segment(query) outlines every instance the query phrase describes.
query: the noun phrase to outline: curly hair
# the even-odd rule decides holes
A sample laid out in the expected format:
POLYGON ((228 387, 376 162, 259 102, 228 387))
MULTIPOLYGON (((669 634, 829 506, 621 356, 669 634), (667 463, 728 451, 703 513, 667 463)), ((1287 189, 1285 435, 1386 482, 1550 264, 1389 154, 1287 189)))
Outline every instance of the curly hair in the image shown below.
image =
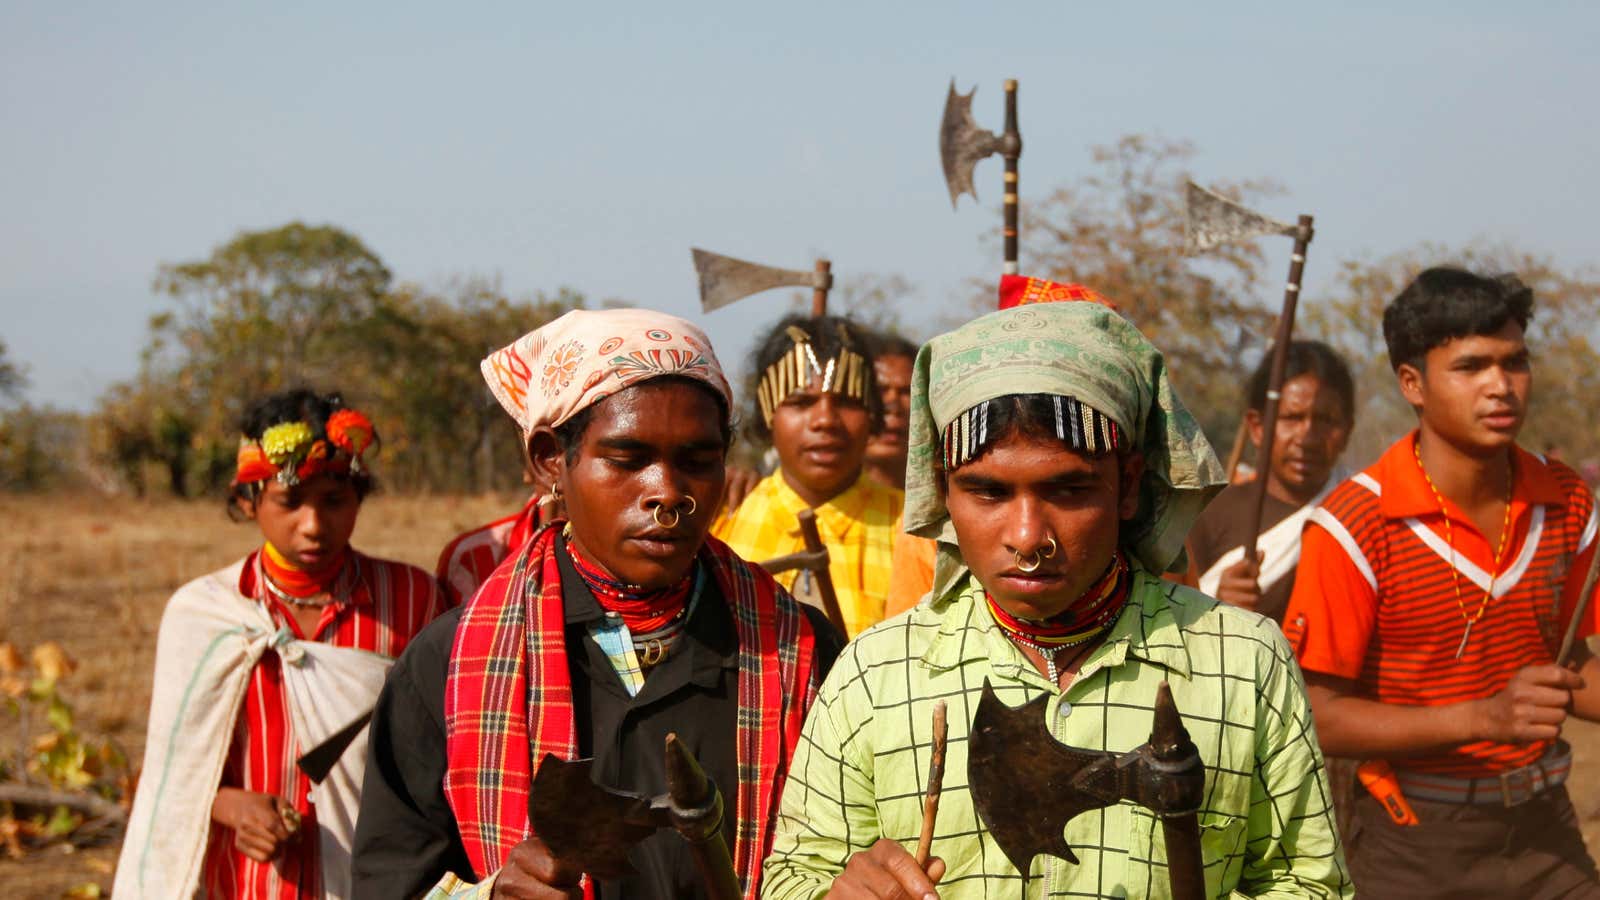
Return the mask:
MULTIPOLYGON (((335 413, 348 407, 340 392, 320 393, 304 386, 256 398, 246 409, 239 422, 239 431, 247 440, 260 441, 266 431, 276 425, 289 422, 303 422, 310 427, 315 440, 328 440, 326 429, 328 419, 335 413)), ((253 502, 260 497, 261 483, 232 485, 226 499, 229 517, 237 520, 241 517, 239 501, 253 502)), ((361 471, 336 476, 348 479, 362 500, 378 487, 369 467, 363 467, 361 471)), ((380 439, 374 430, 372 447, 363 456, 364 461, 375 455, 380 439)))

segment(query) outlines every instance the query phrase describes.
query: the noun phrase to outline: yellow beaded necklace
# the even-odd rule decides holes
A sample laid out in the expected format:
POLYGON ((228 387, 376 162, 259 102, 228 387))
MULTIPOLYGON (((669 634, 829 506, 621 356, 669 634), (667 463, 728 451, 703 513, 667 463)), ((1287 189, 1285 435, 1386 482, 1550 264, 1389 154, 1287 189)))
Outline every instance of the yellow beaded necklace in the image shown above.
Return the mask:
POLYGON ((1452 526, 1442 495, 1432 481, 1423 464, 1420 453, 1420 439, 1412 445, 1417 465, 1439 506, 1444 525, 1446 542, 1450 550, 1450 564, 1452 580, 1459 611, 1466 624, 1455 655, 1457 661, 1462 657, 1473 625, 1483 617, 1492 594, 1493 585, 1499 576, 1504 553, 1510 537, 1512 486, 1514 479, 1508 475, 1508 482, 1503 523, 1490 575, 1489 585, 1486 589, 1475 613, 1469 616, 1463 598, 1459 575, 1456 565, 1452 526))

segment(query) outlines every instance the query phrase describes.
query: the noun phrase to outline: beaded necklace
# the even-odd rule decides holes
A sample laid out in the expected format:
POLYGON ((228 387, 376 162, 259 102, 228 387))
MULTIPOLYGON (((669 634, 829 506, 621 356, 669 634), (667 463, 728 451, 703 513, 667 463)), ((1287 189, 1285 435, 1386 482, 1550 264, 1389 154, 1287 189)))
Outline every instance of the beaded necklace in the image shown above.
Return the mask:
POLYGON ((1503 523, 1491 570, 1489 583, 1474 614, 1469 615, 1463 597, 1459 574, 1456 564, 1452 526, 1442 495, 1432 481, 1423 464, 1420 453, 1420 440, 1413 445, 1414 455, 1419 469, 1438 503, 1445 530, 1445 538, 1450 551, 1450 567, 1455 596, 1460 614, 1465 622, 1462 637, 1455 654, 1455 659, 1460 660, 1467 645, 1472 628, 1485 614, 1495 581, 1499 577, 1504 554, 1509 541, 1511 520, 1511 506, 1513 478, 1509 472, 1503 523))
POLYGON ((1131 592, 1131 580, 1126 559, 1119 550, 1103 575, 1068 610, 1046 621, 1031 620, 1015 616, 1003 609, 986 590, 985 599, 989 611, 1008 638, 1039 653, 1045 660, 1048 678, 1054 683, 1058 680, 1060 668, 1057 657, 1062 651, 1085 644, 1105 631, 1123 608, 1131 592))

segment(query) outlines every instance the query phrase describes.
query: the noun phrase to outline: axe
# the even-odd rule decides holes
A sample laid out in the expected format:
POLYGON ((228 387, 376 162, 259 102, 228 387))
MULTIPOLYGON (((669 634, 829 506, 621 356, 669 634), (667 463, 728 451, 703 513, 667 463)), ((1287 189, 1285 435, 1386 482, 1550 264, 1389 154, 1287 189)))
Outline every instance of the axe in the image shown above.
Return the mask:
POLYGON ((655 797, 599 786, 592 779, 593 759, 566 761, 547 753, 542 759, 530 793, 530 825, 558 861, 593 877, 610 880, 633 873, 625 857, 631 848, 661 828, 674 828, 690 845, 697 869, 712 900, 741 900, 741 891, 723 831, 723 803, 720 793, 690 752, 674 734, 667 735, 665 749, 667 792, 655 797))
POLYGON ((942 165, 953 208, 962 193, 971 194, 976 202, 978 197, 973 181, 973 172, 977 162, 997 152, 1005 159, 1003 207, 1004 221, 1004 274, 1017 274, 1018 246, 1018 163, 1022 150, 1022 141, 1018 125, 1017 106, 1017 80, 1009 79, 1004 82, 1005 102, 1005 129, 998 135, 978 127, 971 109, 976 87, 965 94, 958 93, 952 78, 940 128, 940 153, 942 165))
POLYGON ((725 256, 696 248, 690 248, 699 280, 702 310, 709 312, 755 293, 786 286, 812 287, 812 317, 819 318, 826 314, 827 296, 832 286, 831 261, 819 258, 811 271, 780 269, 725 256))
POLYGON ((1079 814, 1127 800, 1150 809, 1162 822, 1172 894, 1175 900, 1204 900, 1206 893, 1197 814, 1204 797, 1204 768, 1196 748, 1190 740, 1165 680, 1158 686, 1150 741, 1125 753, 1079 749, 1062 744, 1051 735, 1046 724, 1046 695, 1014 709, 1000 701, 986 678, 969 741, 968 778, 975 807, 992 838, 1026 880, 1035 856, 1045 854, 1079 863, 1063 836, 1068 823, 1079 814))
POLYGON ((803 569, 810 572, 815 582, 822 609, 841 637, 849 637, 837 598, 836 589, 831 577, 829 551, 820 536, 814 510, 804 509, 797 513, 799 527, 806 550, 773 558, 758 564, 770 574, 776 575, 796 569, 803 569))
POLYGON ((1245 547, 1246 559, 1255 560, 1274 446, 1276 421, 1306 253, 1314 232, 1312 215, 1301 215, 1293 226, 1267 217, 1189 181, 1186 193, 1186 240, 1190 252, 1202 252, 1223 244, 1266 234, 1293 236, 1294 244, 1282 308, 1277 323, 1263 419, 1263 434, 1256 461, 1257 472, 1245 547))

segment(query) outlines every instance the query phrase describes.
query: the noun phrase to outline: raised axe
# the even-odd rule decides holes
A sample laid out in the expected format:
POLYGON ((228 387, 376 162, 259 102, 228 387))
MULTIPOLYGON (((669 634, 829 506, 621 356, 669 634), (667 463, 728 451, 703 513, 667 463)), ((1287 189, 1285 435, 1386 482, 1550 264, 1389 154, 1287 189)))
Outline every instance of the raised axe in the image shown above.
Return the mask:
POLYGON ((992 838, 1026 880, 1035 855, 1046 854, 1079 863, 1064 837, 1067 824, 1079 814, 1127 800, 1150 809, 1162 822, 1172 894, 1175 900, 1202 900, 1206 895, 1197 813, 1204 798, 1204 766, 1183 724, 1166 681, 1157 688, 1150 741, 1125 753, 1079 749, 1062 744, 1051 735, 1046 724, 1046 695, 1013 709, 1000 701, 986 678, 969 739, 968 778, 975 807, 992 838))
POLYGON ((547 753, 541 761, 530 794, 530 825, 555 858, 569 868, 603 879, 620 878, 633 872, 626 858, 630 848, 662 828, 674 828, 690 845, 696 866, 711 900, 740 900, 741 891, 723 831, 724 804, 720 793, 683 743, 670 733, 665 741, 665 767, 668 791, 655 797, 600 786, 592 780, 593 759, 566 761, 547 753))
POLYGON ((1240 241, 1264 234, 1277 234, 1293 237, 1294 244, 1282 308, 1277 323, 1263 419, 1263 435, 1256 459, 1257 476, 1253 484, 1254 500, 1250 507, 1245 547, 1246 559, 1255 560, 1274 448, 1276 421, 1307 249, 1314 233, 1312 215, 1300 215, 1296 224, 1284 223, 1260 214, 1190 181, 1186 189, 1186 244, 1191 253, 1200 253, 1226 243, 1240 241))
POLYGON ((1005 102, 1004 129, 999 135, 980 128, 974 118, 971 107, 977 87, 965 94, 958 93, 952 78, 940 127, 940 154, 944 175, 954 209, 960 195, 966 193, 979 200, 972 177, 976 163, 998 152, 1005 162, 1003 206, 1004 224, 1004 274, 1018 274, 1018 193, 1019 183, 1018 162, 1023 148, 1017 113, 1017 80, 1009 79, 1004 82, 1005 102))
POLYGON ((698 277, 703 312, 710 312, 750 295, 779 287, 795 286, 812 288, 812 317, 819 318, 826 314, 827 298, 832 286, 831 263, 828 259, 817 259, 812 270, 786 270, 725 256, 698 248, 690 248, 698 277))

